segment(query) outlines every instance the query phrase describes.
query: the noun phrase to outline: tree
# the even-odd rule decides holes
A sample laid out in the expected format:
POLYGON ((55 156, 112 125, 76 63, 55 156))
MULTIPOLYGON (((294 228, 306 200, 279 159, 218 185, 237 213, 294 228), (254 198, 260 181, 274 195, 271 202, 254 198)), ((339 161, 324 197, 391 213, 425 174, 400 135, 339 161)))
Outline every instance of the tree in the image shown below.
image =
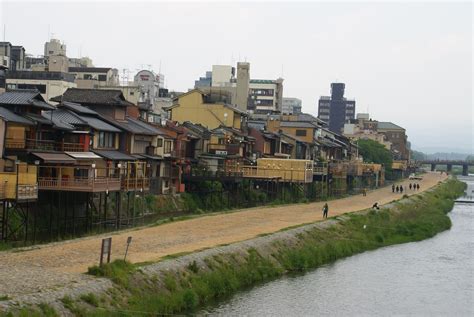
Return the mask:
POLYGON ((411 150, 411 159, 418 161, 422 161, 427 159, 427 155, 425 153, 418 151, 414 150, 411 150))
POLYGON ((367 139, 368 140, 359 140, 358 143, 359 149, 359 153, 363 156, 364 162, 370 163, 383 164, 385 168, 386 174, 390 174, 392 169, 392 155, 390 151, 383 145, 375 141, 367 139))

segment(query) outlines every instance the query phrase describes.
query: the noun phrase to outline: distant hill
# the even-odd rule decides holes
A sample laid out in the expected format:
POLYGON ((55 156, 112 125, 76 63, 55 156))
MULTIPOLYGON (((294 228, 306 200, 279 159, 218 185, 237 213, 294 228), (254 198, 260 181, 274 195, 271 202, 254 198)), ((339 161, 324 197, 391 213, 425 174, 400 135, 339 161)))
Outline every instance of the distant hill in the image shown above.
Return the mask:
POLYGON ((428 154, 427 155, 429 159, 451 160, 465 160, 468 156, 467 154, 463 153, 456 153, 452 152, 450 153, 436 152, 438 153, 428 154))

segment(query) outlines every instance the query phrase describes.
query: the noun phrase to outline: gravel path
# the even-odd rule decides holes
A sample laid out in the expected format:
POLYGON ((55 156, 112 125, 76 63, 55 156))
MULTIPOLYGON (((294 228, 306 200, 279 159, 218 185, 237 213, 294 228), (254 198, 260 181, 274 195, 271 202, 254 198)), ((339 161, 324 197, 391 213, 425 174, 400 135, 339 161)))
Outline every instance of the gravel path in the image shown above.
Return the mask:
MULTIPOLYGON (((112 258, 123 258, 127 236, 134 236, 127 259, 133 262, 155 261, 166 255, 193 251, 250 239, 262 234, 275 232, 283 228, 322 220, 322 202, 317 203, 302 204, 273 207, 247 209, 236 212, 210 215, 183 221, 112 234, 112 258)), ((0 296, 8 295, 9 299, 18 300, 27 296, 34 297, 39 293, 56 292, 76 286, 85 287, 93 277, 82 274, 90 266, 98 263, 102 235, 56 243, 20 250, 0 252, 0 296)), ((383 188, 368 192, 366 197, 359 195, 329 202, 329 217, 371 207, 373 203, 385 204, 403 196, 391 192, 391 188, 383 188)), ((447 177, 438 173, 428 173, 420 183, 421 188, 419 192, 430 188, 447 177)), ((408 190, 404 192, 410 195, 417 192, 408 190)), ((410 181, 401 183, 406 187, 410 181)))

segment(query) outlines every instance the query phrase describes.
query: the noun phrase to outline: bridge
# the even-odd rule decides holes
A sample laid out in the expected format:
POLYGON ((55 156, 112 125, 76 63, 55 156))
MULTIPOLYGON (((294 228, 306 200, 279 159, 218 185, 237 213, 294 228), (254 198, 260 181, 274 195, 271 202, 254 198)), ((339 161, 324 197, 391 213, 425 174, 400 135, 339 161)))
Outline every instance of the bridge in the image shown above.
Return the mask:
POLYGON ((462 166, 463 170, 462 171, 462 175, 467 176, 468 174, 468 170, 469 166, 474 166, 474 161, 452 160, 424 160, 420 161, 417 161, 418 164, 423 165, 431 165, 431 171, 435 171, 437 165, 443 165, 447 166, 447 171, 451 173, 453 165, 454 166, 462 166))

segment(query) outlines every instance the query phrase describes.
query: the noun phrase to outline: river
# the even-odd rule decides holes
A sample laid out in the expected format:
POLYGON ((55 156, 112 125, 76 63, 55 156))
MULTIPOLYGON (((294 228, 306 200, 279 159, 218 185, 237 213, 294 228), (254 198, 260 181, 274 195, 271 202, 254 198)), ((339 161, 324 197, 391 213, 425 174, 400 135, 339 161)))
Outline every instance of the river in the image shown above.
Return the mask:
MULTIPOLYGON (((474 204, 456 203, 449 215, 453 224, 451 229, 424 241, 392 246, 352 256, 322 267, 303 275, 282 278, 237 294, 228 300, 217 305, 201 311, 201 315, 228 316, 316 316, 320 315, 343 316, 431 315, 444 316, 474 316, 474 204)), ((467 196, 474 196, 474 176, 459 178, 468 184, 467 196)), ((462 199, 473 199, 466 197, 462 199)))

